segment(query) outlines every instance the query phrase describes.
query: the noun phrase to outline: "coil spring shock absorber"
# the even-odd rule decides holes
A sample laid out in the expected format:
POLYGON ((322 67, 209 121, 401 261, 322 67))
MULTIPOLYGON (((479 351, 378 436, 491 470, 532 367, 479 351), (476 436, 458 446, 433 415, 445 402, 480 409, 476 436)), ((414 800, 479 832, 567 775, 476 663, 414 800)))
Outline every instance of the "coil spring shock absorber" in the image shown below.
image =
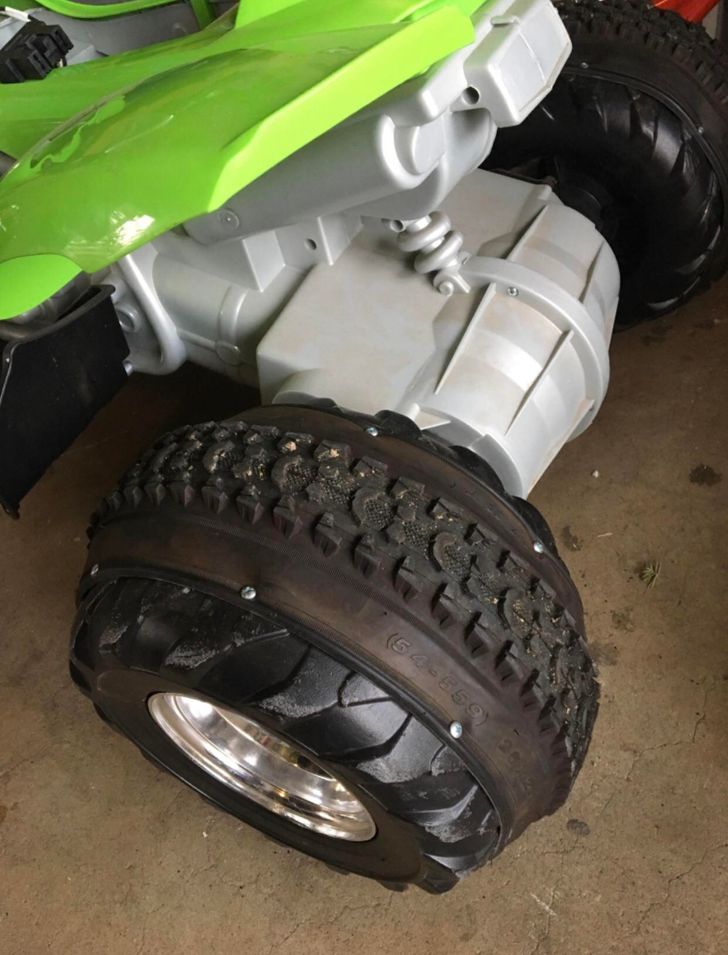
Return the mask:
POLYGON ((433 282, 435 288, 443 294, 450 295, 457 290, 468 292, 471 288, 460 273, 461 267, 470 255, 461 251, 464 239, 463 234, 452 228, 452 223, 448 216, 439 210, 431 214, 406 223, 400 222, 392 223, 392 228, 399 232, 398 245, 405 253, 415 253, 414 266, 417 272, 423 274, 434 273, 433 282))

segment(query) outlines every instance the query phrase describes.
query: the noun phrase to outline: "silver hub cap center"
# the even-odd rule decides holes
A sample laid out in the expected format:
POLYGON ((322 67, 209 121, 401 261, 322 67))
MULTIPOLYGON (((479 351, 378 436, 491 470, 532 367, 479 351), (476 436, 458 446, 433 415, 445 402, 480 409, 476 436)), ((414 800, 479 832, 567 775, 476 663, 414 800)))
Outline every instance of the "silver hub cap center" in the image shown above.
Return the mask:
POLYGON ((227 708, 193 697, 175 693, 158 693, 149 698, 148 708, 155 721, 173 742, 196 764, 219 781, 269 810, 305 828, 330 837, 357 842, 369 840, 376 834, 376 827, 370 814, 361 802, 346 786, 304 753, 282 738, 256 722, 227 708))

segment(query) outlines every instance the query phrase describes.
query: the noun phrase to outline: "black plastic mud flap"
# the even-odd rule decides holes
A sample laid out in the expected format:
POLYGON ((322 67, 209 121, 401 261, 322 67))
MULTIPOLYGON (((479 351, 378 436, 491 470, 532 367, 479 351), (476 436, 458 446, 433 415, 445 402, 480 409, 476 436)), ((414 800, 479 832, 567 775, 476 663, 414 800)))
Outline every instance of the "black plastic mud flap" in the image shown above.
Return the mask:
POLYGON ((72 312, 51 325, 5 344, 0 365, 0 505, 11 515, 17 517, 19 503, 52 463, 78 436, 101 408, 111 400, 127 379, 124 361, 129 351, 111 299, 111 287, 92 290, 72 312))

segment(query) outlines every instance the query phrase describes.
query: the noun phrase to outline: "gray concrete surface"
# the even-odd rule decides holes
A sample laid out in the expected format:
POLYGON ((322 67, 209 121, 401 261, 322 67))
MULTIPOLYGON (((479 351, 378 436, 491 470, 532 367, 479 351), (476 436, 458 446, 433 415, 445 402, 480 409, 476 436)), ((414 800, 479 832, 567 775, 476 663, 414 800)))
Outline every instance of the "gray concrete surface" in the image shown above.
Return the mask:
POLYGON ((728 608, 728 283, 673 317, 619 336, 613 347, 614 378, 605 408, 590 432, 565 450, 533 497, 553 526, 586 603, 590 636, 601 667, 604 698, 592 749, 567 807, 533 828, 497 860, 445 897, 392 893, 356 877, 340 878, 321 865, 272 844, 236 821, 215 812, 192 793, 145 762, 131 745, 105 728, 66 676, 66 646, 76 580, 84 560, 85 520, 97 498, 147 442, 168 426, 238 410, 244 399, 216 379, 188 369, 171 380, 137 379, 118 397, 25 501, 21 523, 0 523, 0 954, 5 955, 228 953, 455 953, 569 955, 616 953, 691 955, 728 952, 728 741, 728 660, 725 619, 728 608), (648 589, 638 573, 651 560, 661 564, 656 584, 648 589))

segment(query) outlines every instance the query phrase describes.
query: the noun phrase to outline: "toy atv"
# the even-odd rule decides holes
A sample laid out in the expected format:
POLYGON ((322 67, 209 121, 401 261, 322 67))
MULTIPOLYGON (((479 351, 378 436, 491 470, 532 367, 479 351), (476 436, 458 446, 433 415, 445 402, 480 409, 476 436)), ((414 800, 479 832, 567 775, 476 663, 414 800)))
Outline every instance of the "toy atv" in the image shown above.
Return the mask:
MULTIPOLYGON (((656 303, 677 302, 723 265, 722 169, 711 150, 720 111, 700 131, 686 113, 599 73, 598 89, 621 95, 635 124, 654 114, 643 135, 619 138, 607 165, 591 168, 596 143, 611 143, 613 112, 600 139, 588 108, 575 111, 586 146, 541 137, 548 95, 580 101, 589 69, 574 77, 568 31, 549 0, 246 0, 232 9, 141 0, 99 5, 49 0, 47 9, 0 18, 0 341, 0 499, 11 514, 36 480, 132 372, 170 373, 189 360, 261 388, 262 406, 231 420, 186 427, 165 436, 128 471, 95 513, 72 644, 70 674, 101 714, 151 758, 217 805, 283 843, 397 889, 411 883, 441 893, 490 859, 532 822, 561 806, 584 759, 597 709, 598 688, 587 649, 580 598, 543 519, 524 499, 561 447, 593 421, 607 389, 609 344, 618 304, 618 261, 600 229, 615 221, 618 254, 628 246, 626 169, 666 169, 654 195, 667 198, 712 186, 682 259, 670 259, 669 273, 686 277, 656 303), (500 127, 494 162, 533 178, 482 170, 500 127), (669 151, 683 143, 683 164, 670 167, 669 151)), ((648 37, 653 15, 623 3, 609 16, 640 20, 648 37)), ((567 21, 600 23, 601 10, 584 4, 567 21)), ((652 239, 640 233, 629 241, 651 262, 652 239)), ((635 278, 628 303, 655 300, 635 278)), ((695 76, 677 56, 674 75, 695 76)))

